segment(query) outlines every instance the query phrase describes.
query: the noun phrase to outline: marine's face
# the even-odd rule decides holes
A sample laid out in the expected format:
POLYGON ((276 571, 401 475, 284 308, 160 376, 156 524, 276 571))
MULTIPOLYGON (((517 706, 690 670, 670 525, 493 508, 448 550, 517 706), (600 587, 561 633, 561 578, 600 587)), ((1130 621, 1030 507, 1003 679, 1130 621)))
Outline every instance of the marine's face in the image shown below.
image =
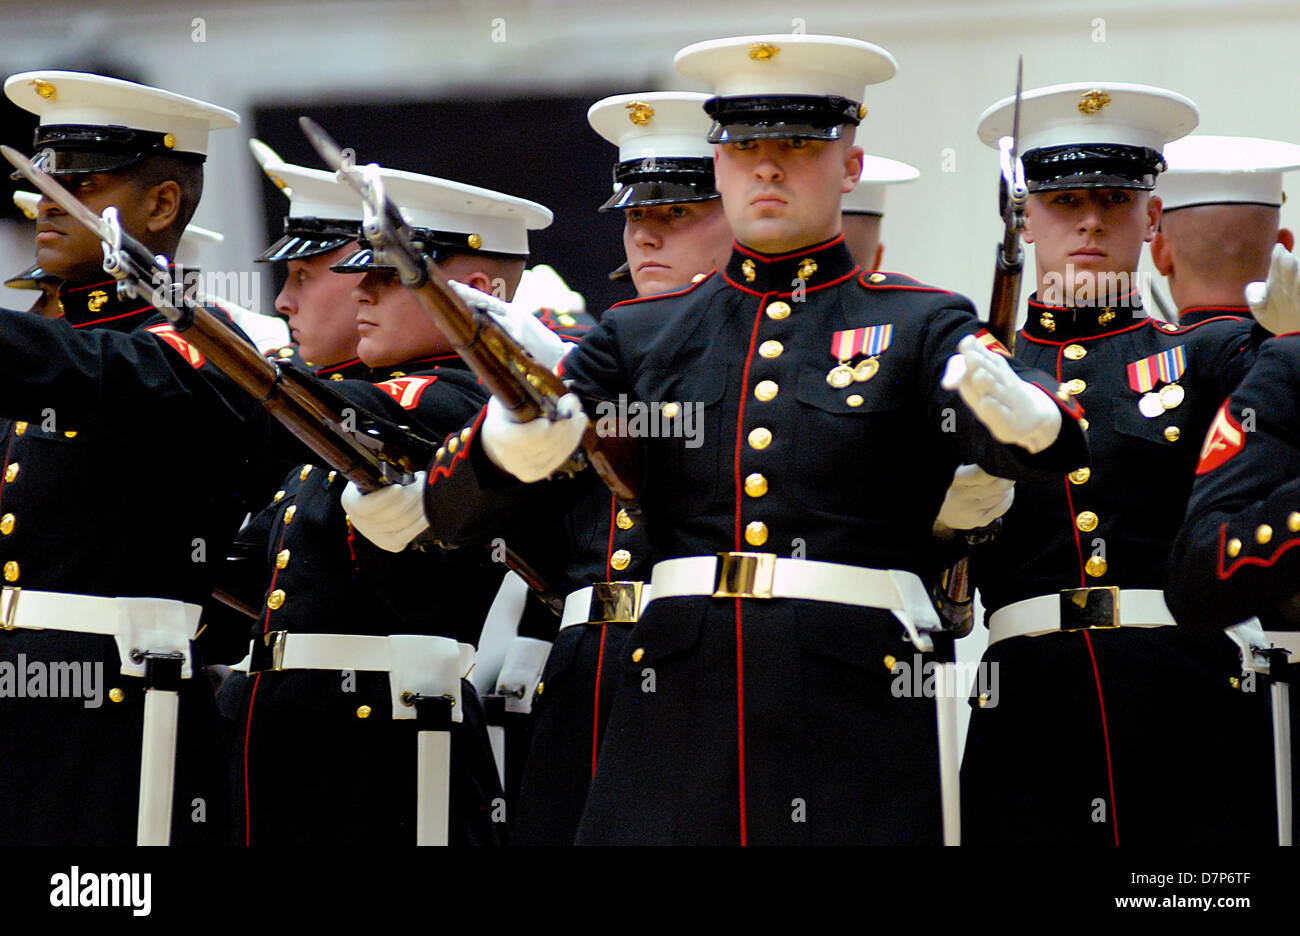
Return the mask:
POLYGON ((707 201, 626 209, 623 241, 630 272, 638 297, 679 289, 689 284, 695 275, 723 266, 730 254, 732 235, 721 201, 717 198, 707 201))
MULTIPOLYGON (((36 262, 49 274, 67 283, 82 284, 108 279, 103 269, 103 257, 99 238, 44 195, 38 204, 36 244, 36 262)), ((63 177, 58 180, 98 217, 109 206, 117 207, 124 231, 139 238, 147 215, 139 187, 133 179, 123 173, 107 172, 63 177)))
POLYGON ((761 252, 774 253, 799 249, 834 237, 840 232, 841 199, 856 183, 862 169, 862 148, 844 142, 801 139, 769 139, 724 143, 715 147, 715 178, 729 223, 738 241, 761 252))
POLYGON ((355 359, 359 340, 353 291, 362 279, 363 274, 344 274, 331 271, 330 266, 341 261, 356 250, 356 243, 349 243, 329 253, 288 261, 288 276, 275 301, 276 310, 287 317, 292 339, 298 343, 300 358, 316 366, 331 366, 355 359))
POLYGON ((395 273, 387 271, 367 272, 352 293, 355 304, 355 323, 360 336, 357 351, 362 361, 370 367, 392 366, 415 358, 450 353, 454 350, 411 291, 402 286, 395 273))
POLYGON ((1040 292, 1051 291, 1045 284, 1051 274, 1067 297, 1078 297, 1082 293, 1098 297, 1106 293, 1104 274, 1124 274, 1131 280, 1138 267, 1143 244, 1154 238, 1160 218, 1160 200, 1146 192, 1126 189, 1072 189, 1031 194, 1027 202, 1024 241, 1034 244, 1040 292))

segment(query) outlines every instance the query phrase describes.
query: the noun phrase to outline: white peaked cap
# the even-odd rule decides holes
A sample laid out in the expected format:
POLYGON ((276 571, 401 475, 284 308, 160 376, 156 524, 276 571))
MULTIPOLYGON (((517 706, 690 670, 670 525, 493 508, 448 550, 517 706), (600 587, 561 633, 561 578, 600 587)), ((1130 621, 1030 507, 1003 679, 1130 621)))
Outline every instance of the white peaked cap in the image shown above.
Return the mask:
MULTIPOLYGON (((1144 85, 1107 82, 1076 82, 1033 89, 1022 94, 1019 150, 1021 154, 1033 149, 1062 145, 1095 143, 1140 146, 1160 151, 1166 143, 1190 133, 1199 121, 1196 106, 1186 97, 1168 90, 1144 85)), ((1012 134, 1015 97, 1010 95, 990 107, 981 116, 978 127, 979 138, 987 145, 997 149, 999 138, 1012 134)))
POLYGON ((712 121, 702 108, 711 95, 699 93, 654 91, 635 94, 621 94, 602 99, 589 108, 587 116, 589 124, 599 135, 619 148, 619 162, 651 157, 688 158, 713 158, 713 146, 706 140, 712 121))
POLYGON ((893 78, 897 68, 895 59, 884 48, 859 40, 835 36, 796 34, 772 34, 708 40, 690 45, 675 53, 674 64, 683 76, 706 83, 717 96, 809 95, 841 97, 861 103, 865 86, 893 78))
POLYGON ((1169 144, 1164 151, 1168 169, 1159 179, 1157 193, 1161 198, 1166 212, 1180 208, 1214 204, 1255 204, 1279 207, 1283 204, 1283 174, 1300 167, 1300 145, 1260 138, 1203 135, 1186 137, 1169 144))
POLYGON ((128 81, 81 72, 44 70, 18 73, 5 81, 5 94, 16 105, 39 116, 41 126, 70 125, 114 126, 171 135, 173 152, 207 155, 209 131, 237 126, 240 118, 234 111, 169 91, 128 81))
POLYGON ((842 213, 883 215, 886 189, 889 185, 913 181, 920 176, 919 170, 908 164, 896 160, 865 154, 862 175, 854 189, 842 198, 842 213))

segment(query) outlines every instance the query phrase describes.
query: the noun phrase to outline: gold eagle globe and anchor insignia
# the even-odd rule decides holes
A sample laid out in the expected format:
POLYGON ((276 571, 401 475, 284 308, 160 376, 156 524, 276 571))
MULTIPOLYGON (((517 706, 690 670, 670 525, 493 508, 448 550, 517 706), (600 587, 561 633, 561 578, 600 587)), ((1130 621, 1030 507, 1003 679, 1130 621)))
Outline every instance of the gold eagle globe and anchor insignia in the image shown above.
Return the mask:
POLYGON ((1104 90, 1095 89, 1083 93, 1077 106, 1080 113, 1087 115, 1094 115, 1111 103, 1111 97, 1104 90))
POLYGON ((638 126, 644 126, 648 124, 654 116, 655 112, 653 107, 647 103, 639 101, 630 101, 625 106, 628 111, 629 120, 634 124, 638 126))
POLYGON ((760 42, 750 46, 748 53, 748 57, 752 60, 759 62, 765 62, 769 61, 779 53, 780 48, 773 44, 765 42, 760 42))
POLYGON ((747 282, 753 282, 756 277, 756 269, 755 265, 751 259, 747 259, 742 262, 741 266, 742 272, 747 282))
POLYGON ((90 312, 97 313, 108 303, 109 299, 108 294, 102 290, 94 290, 89 295, 87 301, 87 307, 90 312))
POLYGON ((811 258, 804 258, 799 264, 797 273, 800 279, 807 281, 811 278, 818 268, 816 261, 811 258))

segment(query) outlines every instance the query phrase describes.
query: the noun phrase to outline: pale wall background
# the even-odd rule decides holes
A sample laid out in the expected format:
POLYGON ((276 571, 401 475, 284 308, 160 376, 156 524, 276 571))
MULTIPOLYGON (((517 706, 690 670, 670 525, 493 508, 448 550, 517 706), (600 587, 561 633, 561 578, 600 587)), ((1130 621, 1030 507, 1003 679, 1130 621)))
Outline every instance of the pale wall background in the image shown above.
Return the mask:
MULTIPOLYGON (((702 39, 749 33, 802 31, 859 37, 887 47, 900 63, 896 79, 868 90, 870 112, 858 139, 871 152, 907 161, 922 169, 922 179, 891 192, 885 228, 886 266, 969 295, 982 307, 989 294, 993 248, 1001 232, 996 211, 996 158, 974 135, 976 119, 985 107, 1013 91, 1016 55, 1025 54, 1026 87, 1099 78, 1161 85, 1187 95, 1201 107, 1201 132, 1262 136, 1300 142, 1300 110, 1295 105, 1300 6, 1292 0, 1223 3, 1200 0, 1023 0, 811 3, 722 0, 656 0, 634 3, 557 0, 470 2, 253 2, 249 0, 107 3, 48 0, 36 4, 0 1, 0 66, 13 72, 77 59, 82 50, 134 64, 145 81, 248 113, 259 100, 323 102, 361 90, 376 101, 376 133, 401 131, 383 123, 383 99, 450 96, 462 85, 508 92, 577 89, 597 81, 626 82, 627 91, 657 88, 703 90, 677 77, 670 60, 677 48, 702 39), (192 41, 200 17, 205 41, 192 41)), ((210 270, 247 270, 262 238, 257 175, 239 130, 213 135, 206 195, 195 222, 225 232, 228 241, 203 261, 210 270)), ((0 224, 0 271, 15 271, 28 262, 30 228, 0 224)), ((518 153, 521 173, 531 160, 563 160, 565 141, 557 138, 550 152, 518 153)), ((31 296, 0 289, 0 305, 25 307, 31 296)), ((978 659, 982 630, 963 644, 962 658, 978 659)), ((1282 212, 1287 226, 1300 225, 1295 199, 1282 212)))

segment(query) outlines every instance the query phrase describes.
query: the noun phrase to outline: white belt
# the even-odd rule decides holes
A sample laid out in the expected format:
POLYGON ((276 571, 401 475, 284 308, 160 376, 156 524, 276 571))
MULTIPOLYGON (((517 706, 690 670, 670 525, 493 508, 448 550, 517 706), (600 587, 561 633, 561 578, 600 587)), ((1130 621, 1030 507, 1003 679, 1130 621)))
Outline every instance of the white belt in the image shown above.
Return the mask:
POLYGON ((836 563, 779 557, 770 553, 724 553, 713 556, 679 558, 657 562, 652 570, 650 601, 686 596, 706 596, 718 598, 801 599, 891 610, 907 631, 914 644, 921 650, 932 650, 932 642, 925 632, 938 630, 942 627, 923 581, 914 573, 901 570, 880 570, 836 563))
POLYGON ((1121 589, 1113 587, 1095 587, 1065 590, 1061 592, 1018 601, 997 610, 988 618, 989 645, 1013 637, 1031 635, 1035 636, 1066 630, 1173 626, 1175 621, 1165 602, 1163 592, 1157 589, 1121 589))
POLYGON ((635 623, 639 618, 641 611, 650 600, 651 586, 641 582, 628 581, 624 582, 599 582, 571 593, 566 598, 560 629, 579 624, 596 623, 635 623))
POLYGON ((415 718, 417 714, 409 699, 413 695, 453 698, 453 721, 462 722, 461 680, 468 677, 474 663, 475 647, 444 637, 425 635, 395 635, 385 636, 325 634, 272 631, 254 638, 251 652, 250 672, 295 670, 376 671, 388 673, 394 719, 415 718))
POLYGON ((7 585, 0 593, 0 629, 52 630, 114 637, 118 647, 122 674, 143 677, 145 673, 145 654, 174 653, 183 655, 182 677, 192 677, 191 642, 197 631, 201 607, 173 599, 134 597, 109 597, 37 591, 7 585))

